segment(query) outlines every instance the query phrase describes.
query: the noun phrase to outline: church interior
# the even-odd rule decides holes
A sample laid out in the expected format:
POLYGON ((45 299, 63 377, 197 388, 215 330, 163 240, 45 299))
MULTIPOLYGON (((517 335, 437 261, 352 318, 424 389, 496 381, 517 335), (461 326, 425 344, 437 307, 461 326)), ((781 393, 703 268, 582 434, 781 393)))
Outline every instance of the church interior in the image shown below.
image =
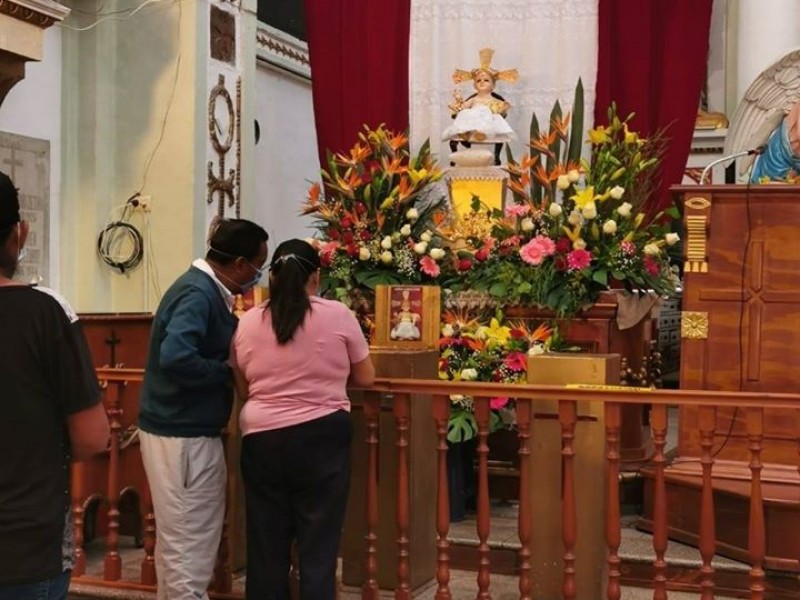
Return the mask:
MULTIPOLYGON (((795 269, 800 255, 800 2, 782 0, 0 0, 0 169, 14 180, 30 233, 16 278, 59 291, 80 314, 112 431, 108 452, 71 467, 71 511, 77 551, 69 598, 157 598, 156 523, 139 447, 138 409, 153 315, 170 284, 207 250, 210 232, 220 220, 248 218, 269 232, 269 254, 284 239, 307 239, 320 252, 322 295, 350 306, 363 328, 377 376, 374 386, 349 390, 353 427, 352 480, 339 553, 338 597, 581 599, 747 598, 781 600, 800 597, 800 397, 797 392, 800 291, 795 269)), ((226 516, 209 597, 226 600, 245 597, 246 559, 243 488, 239 471, 241 397, 223 437, 228 468, 226 516)), ((234 300, 239 316, 268 300, 264 282, 234 300)))

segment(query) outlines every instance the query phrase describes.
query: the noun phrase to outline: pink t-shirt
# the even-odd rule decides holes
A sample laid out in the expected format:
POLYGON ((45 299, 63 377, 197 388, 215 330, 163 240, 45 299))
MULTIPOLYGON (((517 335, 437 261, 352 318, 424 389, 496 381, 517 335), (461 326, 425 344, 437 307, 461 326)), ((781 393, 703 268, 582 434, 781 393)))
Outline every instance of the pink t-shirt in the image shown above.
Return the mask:
POLYGON ((297 329, 292 340, 282 347, 278 345, 272 326, 270 312, 259 307, 249 310, 241 319, 232 343, 231 358, 248 383, 248 399, 239 416, 242 435, 291 426, 325 416, 339 410, 350 411, 350 403, 345 391, 351 365, 367 358, 369 350, 356 318, 347 307, 339 302, 311 297, 311 307, 301 327, 297 329))

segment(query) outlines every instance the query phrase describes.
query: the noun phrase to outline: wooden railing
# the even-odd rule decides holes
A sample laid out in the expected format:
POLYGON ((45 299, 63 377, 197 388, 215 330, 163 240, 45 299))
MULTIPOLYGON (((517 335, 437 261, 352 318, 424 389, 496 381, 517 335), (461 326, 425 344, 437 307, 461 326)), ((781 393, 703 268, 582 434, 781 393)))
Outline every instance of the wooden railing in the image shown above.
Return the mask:
MULTIPOLYGON (((379 379, 365 394, 367 474, 366 497, 365 576, 360 597, 371 600, 378 599, 378 518, 387 519, 378 502, 379 419, 382 403, 391 402, 396 429, 397 493, 396 505, 397 553, 395 598, 411 598, 409 571, 411 549, 409 539, 411 502, 408 466, 410 408, 413 394, 431 394, 437 442, 436 459, 437 469, 436 530, 437 535, 436 600, 451 599, 450 580, 449 506, 447 468, 447 428, 451 393, 474 397, 477 426, 477 532, 478 539, 477 598, 491 598, 489 463, 490 397, 513 396, 516 402, 520 471, 518 578, 519 598, 530 600, 534 583, 531 576, 532 536, 530 462, 529 438, 537 403, 556 400, 561 434, 562 476, 562 499, 561 510, 563 599, 572 600, 577 594, 575 550, 578 537, 577 498, 583 491, 575 477, 575 434, 579 401, 603 402, 605 422, 605 457, 607 468, 605 534, 607 549, 606 599, 617 600, 621 597, 620 543, 621 537, 619 443, 622 405, 629 403, 652 405, 650 424, 654 446, 652 461, 655 495, 653 527, 653 599, 667 599, 667 564, 664 557, 668 544, 665 447, 668 430, 667 407, 689 405, 699 407, 699 432, 701 443, 702 486, 700 512, 701 598, 707 600, 715 596, 715 571, 711 561, 716 549, 714 497, 712 491, 712 474, 715 461, 712 449, 718 407, 736 407, 745 412, 750 455, 749 570, 749 596, 753 599, 765 599, 765 523, 761 473, 764 444, 764 409, 792 409, 800 425, 800 395, 663 390, 594 386, 535 386, 425 380, 379 379)), ((147 504, 144 517, 144 554, 139 582, 121 582, 119 552, 120 398, 129 382, 141 381, 141 371, 100 369, 97 374, 105 389, 105 402, 113 429, 107 462, 108 533, 103 582, 118 587, 154 588, 155 580, 153 557, 155 526, 147 490, 139 490, 147 504)), ((88 464, 76 464, 73 471, 73 511, 78 557, 74 581, 98 583, 84 575, 85 563, 82 546, 86 489, 82 487, 88 464)), ((229 566, 226 573, 218 572, 217 580, 222 582, 221 596, 231 594, 229 566)))

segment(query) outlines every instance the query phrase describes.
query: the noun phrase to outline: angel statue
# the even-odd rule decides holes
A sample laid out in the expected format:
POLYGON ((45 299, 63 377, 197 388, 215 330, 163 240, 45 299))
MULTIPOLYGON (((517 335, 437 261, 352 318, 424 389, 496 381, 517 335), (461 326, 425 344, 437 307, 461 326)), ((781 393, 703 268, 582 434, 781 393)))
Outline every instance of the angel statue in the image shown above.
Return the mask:
POLYGON ((756 158, 749 180, 754 183, 767 180, 788 181, 795 179, 800 172, 800 50, 794 50, 770 66, 759 75, 748 88, 733 117, 724 150, 725 155, 751 149, 764 149, 756 160, 757 153, 747 157, 740 162, 740 175, 746 174, 756 158))
MULTIPOLYGON (((510 104, 494 91, 496 82, 500 80, 511 82, 516 81, 518 76, 516 69, 498 71, 491 67, 491 61, 494 53, 494 49, 486 48, 479 51, 480 65, 470 71, 455 69, 451 79, 457 85, 469 80, 473 82, 475 92, 464 100, 457 88, 454 93, 453 102, 449 105, 454 121, 443 133, 442 140, 451 140, 451 150, 455 151, 458 141, 469 147, 471 142, 497 143, 501 148, 502 143, 516 138, 515 133, 505 120, 510 104)), ((495 148, 496 159, 499 154, 499 148, 495 148)))

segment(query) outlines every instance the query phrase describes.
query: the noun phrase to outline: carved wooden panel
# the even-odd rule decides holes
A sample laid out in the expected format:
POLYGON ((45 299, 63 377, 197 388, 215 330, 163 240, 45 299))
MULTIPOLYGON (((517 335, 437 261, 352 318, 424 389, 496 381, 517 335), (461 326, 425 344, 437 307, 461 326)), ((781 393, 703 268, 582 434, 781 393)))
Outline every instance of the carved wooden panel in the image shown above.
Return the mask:
POLYGON ((210 54, 211 58, 233 65, 236 63, 236 19, 235 15, 212 5, 210 9, 210 54))

